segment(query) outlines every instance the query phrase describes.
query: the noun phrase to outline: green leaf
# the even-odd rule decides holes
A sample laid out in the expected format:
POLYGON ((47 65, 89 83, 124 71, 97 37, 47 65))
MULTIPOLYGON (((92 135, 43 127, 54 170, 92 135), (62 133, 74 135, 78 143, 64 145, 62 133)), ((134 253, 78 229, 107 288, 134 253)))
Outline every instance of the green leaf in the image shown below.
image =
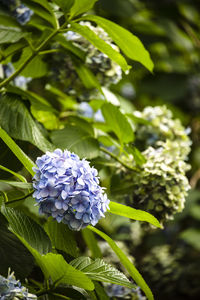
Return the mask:
POLYGON ((21 89, 21 88, 14 86, 9 85, 9 86, 6 87, 6 90, 10 93, 20 95, 22 98, 22 100, 29 100, 32 106, 37 107, 38 111, 39 110, 50 112, 57 112, 48 101, 41 96, 31 91, 21 89))
POLYGON ((15 27, 21 29, 20 25, 15 18, 10 16, 7 12, 3 11, 0 10, 0 24, 5 26, 6 27, 15 27))
POLYGON ((105 290, 102 286, 102 285, 97 282, 94 282, 95 287, 95 291, 97 295, 99 300, 110 300, 110 296, 109 298, 105 290))
POLYGON ((180 238, 181 238, 194 248, 199 251, 200 249, 200 230, 195 228, 191 228, 187 229, 180 234, 180 238))
POLYGON ((51 244, 49 239, 43 228, 30 218, 21 212, 8 208, 3 207, 2 212, 9 222, 9 228, 21 241, 28 249, 35 258, 37 263, 40 267, 47 281, 50 277, 54 283, 55 282, 59 281, 59 283, 74 285, 85 289, 92 290, 95 288, 91 280, 81 271, 77 270, 67 263, 61 255, 51 253, 45 254, 51 250, 51 244))
POLYGON ((3 207, 2 212, 9 222, 9 228, 21 241, 28 249, 35 258, 37 263, 40 267, 47 281, 50 277, 53 282, 57 282, 65 284, 74 285, 83 288, 87 290, 93 290, 94 286, 91 280, 82 272, 74 268, 66 262, 62 256, 57 254, 49 253, 45 255, 44 254, 51 250, 51 246, 50 241, 48 237, 43 228, 30 218, 25 215, 21 212, 8 208, 3 207))
POLYGON ((27 5, 30 9, 34 11, 34 13, 45 20, 55 28, 57 28, 57 21, 55 17, 52 9, 48 2, 45 0, 39 1, 41 0, 24 0, 23 3, 27 4, 27 5))
POLYGON ((5 216, 9 223, 9 229, 15 234, 19 237, 23 238, 31 247, 41 254, 45 254, 51 251, 51 244, 50 240, 48 236, 41 226, 38 224, 32 219, 20 211, 10 208, 6 207, 2 207, 2 212, 4 216, 5 216))
POLYGON ((92 8, 97 0, 75 0, 75 2, 71 9, 70 14, 71 18, 72 18, 89 10, 92 8))
POLYGON ((125 254, 123 252, 110 237, 96 228, 89 225, 87 228, 91 230, 103 238, 110 246, 119 258, 122 264, 127 270, 133 279, 136 283, 144 292, 149 300, 153 300, 154 298, 152 293, 150 289, 146 283, 141 275, 135 267, 129 260, 125 254))
POLYGON ((48 294, 48 299, 51 300, 59 300, 63 299, 72 300, 87 300, 85 291, 77 290, 76 290, 74 286, 72 287, 65 287, 57 286, 52 293, 53 294, 48 294), (84 294, 84 295, 81 293, 82 291, 84 294))
POLYGON ((26 182, 26 178, 19 174, 1 165, 0 166, 1 171, 2 170, 10 173, 19 179, 20 181, 25 182, 26 182))
POLYGON ((97 141, 87 132, 83 130, 79 127, 68 125, 62 130, 59 130, 52 132, 51 137, 53 143, 58 147, 64 150, 65 149, 72 151, 78 155, 82 158, 86 157, 86 158, 90 159, 98 156, 99 150, 99 145, 97 141))
POLYGON ((0 26, 0 44, 7 43, 14 43, 18 41, 22 38, 26 36, 28 34, 23 32, 22 32, 20 28, 12 27, 8 27, 1 25, 0 26))
POLYGON ((74 3, 75 0, 53 0, 62 10, 64 13, 67 13, 71 8, 74 3))
POLYGON ((109 128, 109 129, 113 131, 120 141, 121 144, 126 143, 133 141, 134 137, 133 131, 125 115, 122 114, 118 107, 117 107, 110 103, 105 103, 101 108, 102 112, 106 122, 106 124, 109 128))
POLYGON ((25 189, 32 189, 33 187, 32 183, 22 182, 12 181, 4 180, 0 180, 0 182, 5 183, 18 188, 25 189))
POLYGON ((53 145, 43 136, 37 125, 33 119, 25 105, 22 102, 20 97, 6 94, 0 97, 0 124, 6 131, 10 135, 14 138, 25 141, 27 141, 33 144, 41 150, 45 152, 49 150, 49 151, 53 151, 54 149, 53 145))
POLYGON ((32 269, 34 264, 34 260, 32 256, 26 248, 14 234, 7 229, 8 224, 6 220, 3 216, 4 215, 0 214, 0 255, 1 259, 0 270, 0 274, 6 277, 7 277, 8 270, 9 266, 14 271, 17 278, 23 278, 24 280, 24 277, 28 276, 32 269))
POLYGON ((68 116, 67 121, 70 125, 74 126, 79 127, 83 130, 87 132, 88 132, 88 134, 94 137, 94 130, 91 124, 92 123, 90 123, 84 119, 80 117, 72 115, 73 116, 68 116))
POLYGON ((131 207, 114 202, 110 201, 109 207, 110 209, 110 213, 111 213, 129 218, 134 220, 143 221, 147 222, 159 228, 162 228, 159 222, 154 216, 147 212, 141 210, 135 209, 131 207))
POLYGON ((126 146, 125 150, 129 153, 133 155, 136 165, 141 166, 146 162, 146 159, 144 155, 135 147, 130 146, 126 146))
POLYGON ((86 55, 84 51, 75 46, 74 46, 72 42, 66 40, 66 38, 61 34, 59 34, 54 37, 54 40, 58 41, 61 46, 65 49, 71 52, 76 56, 82 60, 83 62, 85 59, 85 57, 86 55))
MULTIPOLYGON (((47 0, 41 0, 43 1, 39 0, 31 0, 31 1, 36 3, 40 5, 44 8, 51 14, 53 15, 53 8, 52 7, 47 0)), ((30 4, 30 0, 28 0, 29 2, 30 4)))
POLYGON ((15 155, 28 171, 32 176, 36 173, 31 169, 36 166, 35 165, 31 160, 21 149, 10 137, 0 126, 0 137, 5 143, 9 148, 15 155))
POLYGON ((69 229, 65 224, 56 222, 55 220, 49 219, 47 223, 45 224, 45 228, 47 232, 50 237, 52 244, 56 249, 64 251, 74 257, 77 257, 78 254, 76 241, 74 236, 74 232, 69 229))
POLYGON ((87 26, 82 25, 75 23, 71 23, 70 30, 78 33, 84 37, 85 38, 98 49, 102 52, 106 54, 110 59, 114 61, 119 65, 120 65, 123 71, 126 72, 130 69, 130 68, 127 63, 123 56, 117 51, 115 50, 107 43, 99 37, 87 26))
POLYGON ((74 285, 78 287, 83 288, 87 290, 92 290, 94 289, 94 285, 90 279, 84 273, 79 270, 77 270, 69 264, 64 260, 63 256, 62 256, 58 254, 49 253, 46 255, 42 255, 44 256, 39 255, 37 259, 37 261, 42 270, 45 277, 47 279, 51 278, 53 282, 57 282, 65 284, 74 285))
MULTIPOLYGON (((36 56, 36 57, 32 59, 26 67, 21 71, 20 75, 27 77, 38 78, 43 76, 47 74, 48 68, 46 63, 38 56, 36 56)), ((28 47, 27 47, 23 49, 23 50, 19 60, 18 61, 13 63, 13 65, 17 70, 32 54, 31 49, 28 47)))
POLYGON ((79 77, 83 83, 86 88, 89 89, 97 88, 100 92, 101 93, 103 93, 100 85, 97 79, 90 69, 88 68, 82 63, 77 60, 73 59, 75 69, 79 77))
POLYGON ((91 252, 93 258, 98 258, 96 257, 102 258, 102 254, 97 242, 97 241, 93 233, 94 232, 92 232, 86 228, 82 230, 82 235, 87 245, 91 252))
POLYGON ((21 241, 28 249, 35 258, 37 263, 42 270, 44 275, 47 280, 51 278, 53 282, 59 281, 60 283, 74 285, 85 289, 92 290, 95 288, 91 280, 81 271, 77 270, 67 263, 61 255, 51 253, 45 254, 51 250, 51 244, 49 239, 43 228, 30 218, 21 212, 10 208, 3 207, 2 212, 9 222, 9 228, 21 241))
POLYGON ((106 263, 101 259, 98 258, 93 261, 88 257, 80 257, 70 262, 71 265, 75 268, 84 272, 87 276, 93 280, 104 282, 106 282, 120 285, 125 286, 129 288, 133 288, 136 286, 135 285, 131 283, 123 273, 119 271, 111 265, 106 263))
POLYGON ((24 48, 27 44, 26 40, 22 39, 24 40, 21 40, 13 44, 9 44, 8 47, 7 47, 3 50, 3 54, 6 59, 2 61, 3 64, 8 62, 10 61, 10 57, 8 57, 13 55, 24 48))
POLYGON ((126 114, 127 117, 132 120, 135 125, 135 123, 138 124, 151 125, 151 122, 145 119, 138 117, 134 116, 136 115, 130 114, 126 114))
POLYGON ((92 21, 96 23, 106 31, 113 40, 128 57, 143 64, 148 70, 152 72, 153 70, 154 65, 150 57, 149 53, 144 47, 139 38, 134 35, 126 29, 111 21, 106 19, 99 16, 92 15, 88 15, 81 18, 83 20, 88 20, 92 21))

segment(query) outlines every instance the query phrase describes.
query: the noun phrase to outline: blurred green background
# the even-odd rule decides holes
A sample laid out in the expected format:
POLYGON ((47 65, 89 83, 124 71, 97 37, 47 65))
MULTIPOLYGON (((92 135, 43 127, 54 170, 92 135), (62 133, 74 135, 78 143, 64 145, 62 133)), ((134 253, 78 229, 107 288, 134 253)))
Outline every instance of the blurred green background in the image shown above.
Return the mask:
POLYGON ((188 174, 192 188, 187 199, 183 213, 176 215, 175 220, 166 223, 163 231, 143 231, 136 223, 130 226, 123 223, 124 219, 113 220, 113 239, 124 241, 128 246, 129 254, 135 258, 136 263, 152 290, 156 299, 181 299, 200 299, 200 190, 200 55, 200 1, 187 1, 165 0, 155 1, 119 0, 99 0, 95 5, 96 13, 123 26, 139 37, 149 51, 155 65, 154 74, 150 73, 139 64, 134 63, 132 70, 118 85, 113 86, 112 90, 131 100, 136 109, 141 109, 146 106, 165 105, 172 110, 175 117, 180 118, 185 127, 191 128, 192 151, 188 160, 192 167, 188 174))

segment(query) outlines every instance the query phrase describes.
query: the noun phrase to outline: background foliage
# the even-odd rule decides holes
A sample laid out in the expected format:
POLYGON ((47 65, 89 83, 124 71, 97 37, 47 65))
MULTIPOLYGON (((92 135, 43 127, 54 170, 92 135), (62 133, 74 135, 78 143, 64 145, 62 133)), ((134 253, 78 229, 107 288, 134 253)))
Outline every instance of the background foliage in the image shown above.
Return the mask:
MULTIPOLYGON (((30 10, 22 17, 17 9, 0 1, 0 74, 1 78, 0 115, 1 177, 0 254, 3 259, 0 268, 0 274, 6 277, 9 267, 30 291, 45 300, 47 290, 49 299, 124 299, 145 299, 144 293, 149 299, 153 297, 147 283, 150 287, 156 299, 197 299, 200 293, 199 286, 199 234, 200 207, 199 190, 200 165, 199 152, 200 118, 199 21, 199 4, 194 1, 140 1, 134 0, 64 1, 60 0, 44 1, 31 0, 22 2, 30 10), (94 227, 90 226, 79 232, 72 231, 65 225, 39 215, 32 193, 33 161, 44 152, 57 149, 67 149, 90 161, 98 170, 102 186, 106 187, 111 204, 109 213, 94 227), (149 138, 153 135, 154 141, 150 140, 150 146, 158 148, 157 142, 170 141, 166 153, 161 154, 163 160, 173 157, 167 179, 162 179, 174 200, 167 202, 165 189, 156 190, 154 173, 149 182, 142 182, 143 167, 154 157, 144 151, 149 147, 149 138), (152 129, 148 118, 137 113, 149 105, 153 107, 165 105, 174 115, 166 117, 172 136, 165 136, 160 127, 152 129), (144 194, 151 195, 157 192, 161 210, 140 199, 144 194), (185 175, 186 171, 192 188, 189 192, 183 213, 175 215, 175 220, 169 221, 183 201, 189 186, 185 175), (145 221, 160 227, 154 216, 163 224, 163 230, 152 228, 145 221), (191 129, 192 147, 185 131, 183 127, 191 129), (170 188, 175 185, 181 186, 178 192, 170 188), (184 127, 170 118, 179 119, 184 127), (96 25, 107 31, 106 36, 96 25), (144 277, 145 281, 138 272, 135 265, 144 277), (142 289, 135 288, 134 282, 142 289), (80 15, 88 11, 89 15, 80 15), (151 215, 140 210, 149 211, 151 215), (191 146, 192 150, 187 158, 191 146)), ((160 173, 160 166, 153 160, 153 169, 160 173)))

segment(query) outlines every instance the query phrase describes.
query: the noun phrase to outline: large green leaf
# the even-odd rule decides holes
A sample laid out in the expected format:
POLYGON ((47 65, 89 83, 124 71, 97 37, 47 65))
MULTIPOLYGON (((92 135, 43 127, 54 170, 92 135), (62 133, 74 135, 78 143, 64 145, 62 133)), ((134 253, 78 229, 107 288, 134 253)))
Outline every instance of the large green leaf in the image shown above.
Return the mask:
POLYGON ((35 165, 32 161, 21 149, 10 137, 0 126, 0 137, 13 153, 19 160, 24 166, 32 176, 33 176, 35 172, 31 169, 36 166, 35 165))
POLYGON ((81 271, 77 270, 67 263, 61 255, 50 253, 46 253, 51 250, 51 244, 49 239, 43 228, 30 218, 21 212, 10 208, 3 207, 2 212, 9 222, 9 228, 21 241, 27 248, 31 253, 42 270, 44 275, 47 280, 51 278, 53 282, 59 281, 60 283, 74 285, 85 289, 92 290, 95 288, 91 280, 81 271))
POLYGON ((146 283, 141 275, 135 267, 129 260, 125 254, 123 252, 110 237, 96 228, 91 226, 86 227, 91 230, 100 236, 105 240, 107 241, 107 242, 119 258, 122 264, 127 270, 131 276, 138 286, 142 287, 141 288, 144 292, 149 300, 153 300, 154 298, 152 293, 150 289, 146 283))
POLYGON ((32 256, 29 252, 16 236, 11 232, 7 229, 7 224, 8 226, 6 219, 2 216, 4 215, 0 214, 0 256, 1 260, 0 267, 0 274, 4 276, 7 276, 9 266, 12 270, 14 270, 17 277, 18 278, 23 278, 29 275, 30 272, 34 264, 34 260, 32 256))
POLYGON ((33 187, 32 184, 33 183, 22 182, 12 181, 4 180, 0 180, 0 182, 5 183, 12 186, 22 189, 31 189, 33 187))
POLYGON ((58 282, 60 283, 72 285, 88 290, 92 290, 94 289, 94 285, 90 279, 89 280, 88 276, 79 270, 77 270, 65 261, 62 255, 51 253, 46 254, 48 255, 36 255, 37 257, 37 262, 41 268, 44 274, 46 279, 47 279, 51 278, 53 282, 59 281, 58 282))
POLYGON ((106 31, 113 40, 128 57, 143 64, 148 70, 152 71, 154 66, 154 65, 150 57, 149 53, 144 47, 140 40, 134 35, 126 29, 111 21, 106 19, 99 16, 92 15, 88 15, 81 18, 84 20, 88 20, 96 22, 96 23, 106 31))
POLYGON ((134 137, 133 131, 125 115, 122 114, 118 107, 117 107, 110 103, 105 103, 101 108, 104 117, 106 122, 106 124, 111 131, 113 131, 118 138, 121 144, 126 143, 133 141, 134 137))
POLYGON ((47 150, 52 151, 54 148, 52 144, 45 138, 39 129, 37 125, 33 119, 25 105, 21 101, 20 97, 7 94, 0 97, 0 124, 6 131, 10 135, 14 138, 21 140, 27 141, 33 144, 46 153, 47 150))
POLYGON ((7 43, 14 43, 18 41, 22 38, 28 34, 23 32, 22 32, 20 28, 14 27, 8 27, 1 25, 0 26, 0 44, 7 43))
POLYGON ((85 157, 90 159, 98 156, 99 150, 99 145, 97 141, 87 132, 81 129, 80 127, 76 126, 67 125, 63 130, 59 130, 52 132, 51 137, 53 144, 62 149, 67 149, 74 152, 82 158, 85 157))
POLYGON ((56 222, 55 220, 49 219, 47 223, 45 224, 45 228, 47 232, 50 237, 52 244, 56 249, 64 251, 72 256, 77 257, 78 254, 76 241, 74 235, 74 231, 71 231, 65 224, 56 222))
POLYGON ((78 33, 84 37, 85 38, 98 49, 102 52, 106 54, 110 59, 114 61, 119 65, 120 65, 123 71, 126 72, 130 69, 130 68, 127 63, 123 56, 117 51, 115 50, 107 43, 99 37, 87 26, 81 25, 77 23, 71 23, 70 30, 78 33))
POLYGON ((38 110, 50 112, 55 112, 56 114, 56 111, 48 101, 41 96, 31 91, 21 89, 21 88, 14 86, 9 85, 9 86, 6 87, 6 90, 10 93, 20 95, 22 98, 22 100, 29 100, 32 106, 37 107, 38 110))
POLYGON ((39 253, 41 254, 45 254, 51 251, 51 244, 50 240, 48 236, 41 226, 38 224, 32 219, 20 211, 16 210, 6 207, 2 207, 2 212, 4 216, 5 216, 9 223, 9 229, 15 234, 25 240, 28 244, 29 245, 39 253))
POLYGON ((75 0, 70 12, 71 18, 76 16, 77 15, 81 14, 91 9, 94 5, 97 0, 75 0))
POLYGON ((80 257, 70 262, 71 265, 75 268, 84 272, 87 276, 93 280, 112 283, 124 286, 131 288, 135 287, 127 278, 123 273, 119 271, 111 265, 106 263, 101 259, 98 258, 93 261, 88 257, 80 257))
POLYGON ((134 220, 143 221, 147 222, 157 227, 161 228, 161 226, 159 222, 154 216, 147 212, 141 210, 135 209, 131 207, 114 202, 110 201, 109 208, 111 213, 129 218, 134 220))
POLYGON ((64 13, 68 12, 74 3, 75 0, 53 0, 63 11, 64 13))

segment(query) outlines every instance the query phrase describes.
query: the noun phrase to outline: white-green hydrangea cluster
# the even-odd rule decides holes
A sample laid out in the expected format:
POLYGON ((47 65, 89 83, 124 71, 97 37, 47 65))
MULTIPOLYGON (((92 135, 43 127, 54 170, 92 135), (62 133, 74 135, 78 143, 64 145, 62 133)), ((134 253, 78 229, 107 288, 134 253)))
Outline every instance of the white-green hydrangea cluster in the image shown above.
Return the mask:
MULTIPOLYGON (((121 79, 122 75, 122 71, 120 66, 109 58, 107 55, 101 52, 93 45, 87 40, 79 34, 70 30, 64 34, 65 37, 68 42, 72 42, 74 46, 83 51, 85 55, 85 64, 92 72, 98 80, 101 86, 109 87, 111 83, 116 83, 121 79)), ((88 99, 89 96, 83 84, 79 78, 75 68, 74 63, 69 55, 63 52, 61 56, 56 54, 51 57, 52 71, 51 71, 53 80, 58 82, 64 86, 66 92, 72 95, 79 96, 79 90, 81 95, 80 100, 88 99)), ((97 26, 93 26, 90 22, 82 21, 79 25, 86 26, 91 30, 114 49, 119 52, 119 48, 114 44, 112 40, 108 35, 101 27, 97 26)))
POLYGON ((189 166, 180 156, 181 150, 179 146, 170 141, 165 142, 160 142, 159 148, 148 147, 143 153, 146 158, 146 163, 141 168, 141 172, 136 173, 133 179, 134 186, 133 193, 133 204, 134 206, 148 211, 158 218, 161 223, 162 223, 168 219, 173 219, 174 214, 183 210, 186 196, 190 186, 187 177, 184 175, 189 168, 189 166))
POLYGON ((143 112, 135 111, 134 114, 135 116, 143 119, 148 122, 144 124, 138 124, 135 131, 136 137, 136 142, 138 146, 144 149, 149 146, 156 148, 160 146, 160 141, 165 141, 169 140, 174 142, 180 149, 180 155, 184 160, 190 151, 191 141, 188 136, 189 130, 184 128, 179 119, 173 119, 173 115, 171 111, 165 106, 159 106, 153 107, 149 106, 144 108, 143 112))
POLYGON ((186 196, 190 186, 186 174, 190 167, 185 161, 190 151, 191 142, 188 136, 188 133, 182 125, 180 120, 174 119, 171 111, 164 106, 158 106, 156 107, 147 107, 141 112, 135 111, 134 115, 138 118, 145 120, 145 122, 140 122, 135 126, 136 146, 139 148, 146 159, 146 161, 141 167, 141 171, 135 174, 132 180, 134 185, 133 194, 133 202, 131 203, 134 207, 148 211, 158 218, 161 223, 162 223, 168 219, 173 219, 174 214, 183 210, 186 196))

